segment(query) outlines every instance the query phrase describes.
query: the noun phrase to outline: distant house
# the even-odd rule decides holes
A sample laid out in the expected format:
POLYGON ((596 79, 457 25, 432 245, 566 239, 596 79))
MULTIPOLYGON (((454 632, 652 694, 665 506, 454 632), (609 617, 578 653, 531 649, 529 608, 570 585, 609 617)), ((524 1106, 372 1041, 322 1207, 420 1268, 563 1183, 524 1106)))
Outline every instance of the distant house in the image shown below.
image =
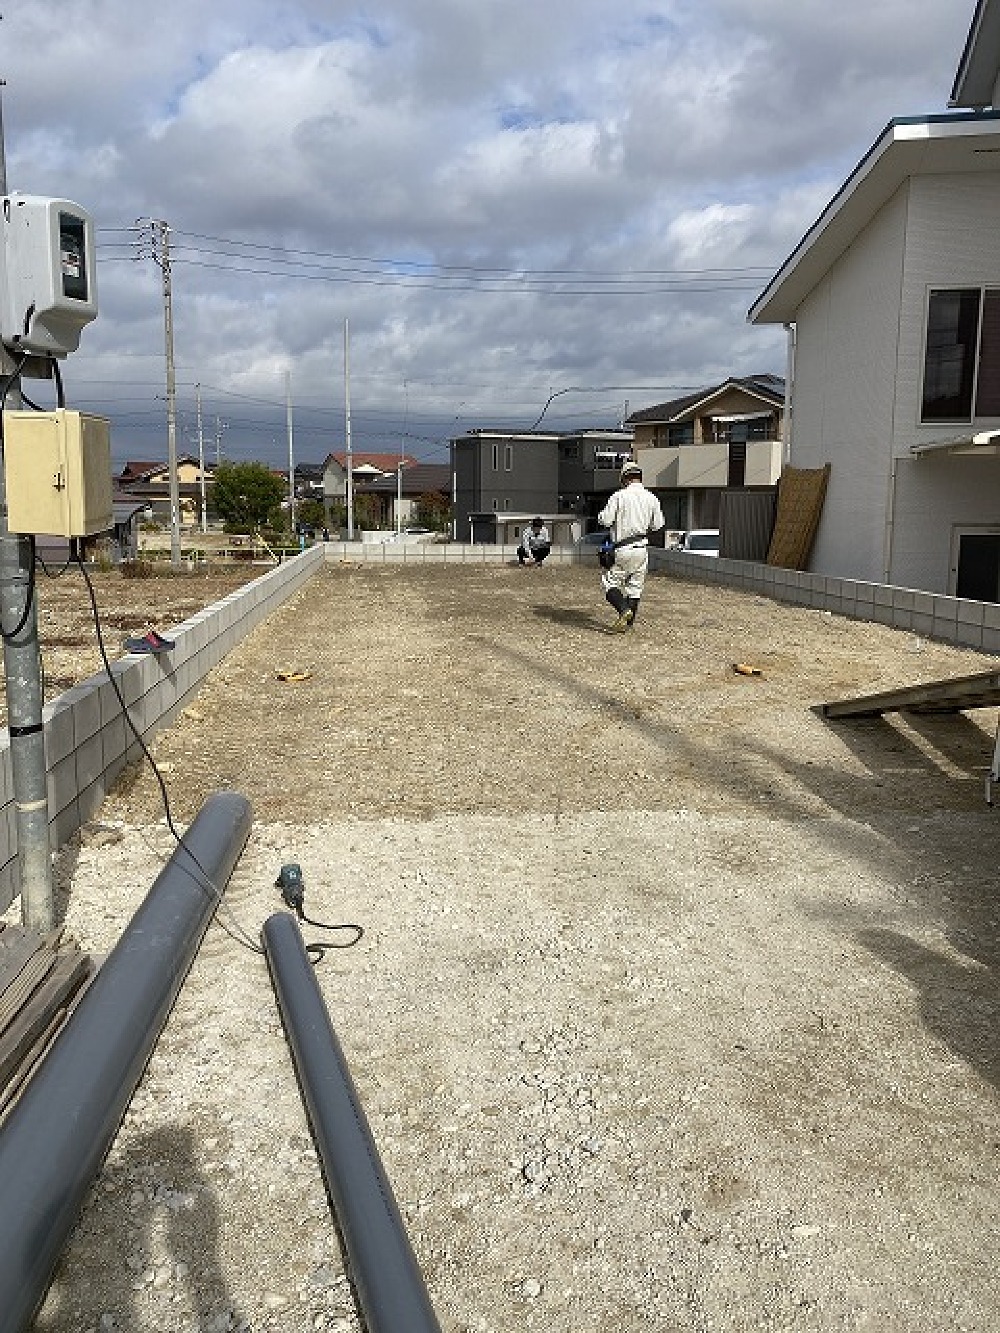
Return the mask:
MULTIPOLYGON (((813 571, 986 600, 1000 599, 1000 110, 975 110, 891 121, 748 312, 753 322, 786 324, 793 338, 790 460, 800 467, 832 467, 810 565, 813 571)), ((984 0, 977 8, 952 97, 953 105, 982 107, 995 101, 1000 80, 1000 0, 984 0)))
POLYGON ((675 399, 632 413, 625 424, 633 426, 635 458, 642 468, 644 484, 659 496, 668 528, 683 529, 719 526, 723 492, 734 490, 774 489, 782 466, 786 384, 781 377, 764 373, 747 377, 734 377, 675 399))
MULTIPOLYGON (((156 520, 170 524, 170 466, 163 462, 141 462, 129 461, 114 480, 117 488, 131 500, 142 502, 156 520)), ((198 459, 188 454, 177 457, 177 473, 181 526, 191 526, 200 520, 202 470, 198 459)), ((212 465, 206 465, 204 471, 206 487, 210 485, 214 471, 212 465)))
POLYGON ((451 470, 447 465, 413 462, 390 473, 356 479, 356 496, 369 495, 377 502, 375 521, 378 527, 392 529, 408 526, 416 522, 416 511, 421 497, 438 496, 443 511, 449 509, 451 500, 451 470))
POLYGON ((452 470, 454 475, 454 533, 458 540, 507 541, 506 531, 534 515, 546 517, 549 524, 579 535, 590 525, 609 494, 617 487, 621 465, 632 457, 632 432, 628 429, 588 430, 577 432, 512 432, 479 428, 451 441, 452 470))

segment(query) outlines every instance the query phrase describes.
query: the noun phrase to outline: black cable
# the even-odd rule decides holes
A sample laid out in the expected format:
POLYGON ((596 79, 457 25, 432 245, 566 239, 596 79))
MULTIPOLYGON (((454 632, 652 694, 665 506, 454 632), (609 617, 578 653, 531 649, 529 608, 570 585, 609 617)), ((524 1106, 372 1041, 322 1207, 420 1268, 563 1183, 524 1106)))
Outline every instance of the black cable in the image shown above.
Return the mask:
MULTIPOLYGON (((29 538, 30 550, 30 558, 28 564, 28 586, 24 606, 17 624, 12 631, 5 629, 0 620, 0 638, 9 643, 19 635, 27 623, 34 603, 35 585, 34 553, 35 549, 34 536, 29 538)), ((6 378, 0 391, 0 458, 4 455, 3 415, 8 394, 15 383, 19 382, 22 370, 27 358, 27 353, 22 353, 13 371, 6 378)))
POLYGON ((275 886, 280 889, 282 898, 286 905, 293 910, 299 921, 329 932, 349 930, 354 932, 354 939, 341 943, 333 941, 306 943, 305 950, 312 960, 314 966, 322 962, 327 950, 354 947, 364 935, 362 926, 352 923, 331 924, 315 921, 304 913, 305 886, 300 866, 296 863, 289 863, 281 867, 275 886))
MULTIPOLYGON (((181 850, 185 852, 197 868, 198 876, 192 876, 214 895, 220 910, 224 905, 222 892, 208 874, 175 826, 166 785, 162 775, 143 737, 134 723, 107 654, 94 587, 78 551, 75 558, 88 592, 99 651, 109 680, 116 695, 127 725, 149 764, 159 788, 167 827, 181 850)), ((216 914, 216 919, 222 928, 235 942, 260 955, 265 952, 239 924, 231 910, 227 909, 236 929, 230 929, 216 914)))

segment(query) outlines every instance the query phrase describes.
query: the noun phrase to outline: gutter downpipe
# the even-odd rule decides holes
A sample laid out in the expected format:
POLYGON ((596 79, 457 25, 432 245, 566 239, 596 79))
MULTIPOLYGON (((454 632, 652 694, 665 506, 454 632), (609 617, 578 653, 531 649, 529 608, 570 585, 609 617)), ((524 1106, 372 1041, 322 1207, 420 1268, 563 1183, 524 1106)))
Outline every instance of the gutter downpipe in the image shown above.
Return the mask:
POLYGON ((893 548, 898 459, 894 454, 891 460, 886 511, 883 559, 882 583, 888 586, 890 582, 893 548))
POLYGON ((783 463, 789 466, 791 458, 792 430, 792 395, 795 371, 796 339, 796 327, 794 323, 785 323, 786 339, 786 367, 783 436, 784 443, 783 452, 783 463))
POLYGON ((0 1130, 0 1333, 25 1333, 43 1301, 62 1252, 92 1185, 108 1152, 216 908, 250 833, 250 803, 237 793, 224 792, 208 798, 76 1008, 0 1130))
POLYGON ((328 1192, 343 1240, 355 1292, 367 1333, 441 1333, 412 1247, 327 1010, 295 919, 286 912, 277 912, 265 921, 262 938, 272 981, 328 1192))

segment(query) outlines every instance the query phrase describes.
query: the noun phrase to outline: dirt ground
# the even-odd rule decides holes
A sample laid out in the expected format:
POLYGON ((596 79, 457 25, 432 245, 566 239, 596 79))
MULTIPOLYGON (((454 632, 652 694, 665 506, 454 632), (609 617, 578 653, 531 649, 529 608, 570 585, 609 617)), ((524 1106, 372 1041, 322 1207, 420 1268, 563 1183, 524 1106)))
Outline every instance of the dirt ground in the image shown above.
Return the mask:
MULTIPOLYGON (((302 865, 309 916, 365 926, 362 942, 316 969, 445 1333, 800 1330, 996 1330, 1000 1052, 995 816, 982 795, 997 714, 826 723, 813 709, 820 701, 985 669, 995 660, 881 627, 662 576, 650 580, 635 631, 613 637, 594 568, 367 567, 332 565, 230 655, 155 750, 177 821, 189 821, 209 792, 233 787, 253 803, 254 831, 37 1322, 48 1333, 160 1329, 353 1330, 359 1327, 263 960, 242 945, 281 904, 273 882, 282 863, 302 865), (734 674, 734 661, 759 666, 759 678, 734 674)), ((59 886, 69 928, 87 949, 109 949, 172 848, 155 781, 144 769, 130 774, 91 827, 59 856, 59 886)))

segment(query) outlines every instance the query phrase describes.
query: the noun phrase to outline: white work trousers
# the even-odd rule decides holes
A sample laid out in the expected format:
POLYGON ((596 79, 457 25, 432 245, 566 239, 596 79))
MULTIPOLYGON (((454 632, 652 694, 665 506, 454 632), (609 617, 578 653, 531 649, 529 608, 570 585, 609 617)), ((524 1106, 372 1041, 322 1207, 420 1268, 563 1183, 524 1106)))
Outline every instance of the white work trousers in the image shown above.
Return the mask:
POLYGON ((639 600, 642 594, 648 565, 648 550, 646 544, 636 546, 626 546, 618 548, 615 553, 615 563, 610 569, 602 571, 602 584, 606 593, 616 587, 627 598, 639 600))

